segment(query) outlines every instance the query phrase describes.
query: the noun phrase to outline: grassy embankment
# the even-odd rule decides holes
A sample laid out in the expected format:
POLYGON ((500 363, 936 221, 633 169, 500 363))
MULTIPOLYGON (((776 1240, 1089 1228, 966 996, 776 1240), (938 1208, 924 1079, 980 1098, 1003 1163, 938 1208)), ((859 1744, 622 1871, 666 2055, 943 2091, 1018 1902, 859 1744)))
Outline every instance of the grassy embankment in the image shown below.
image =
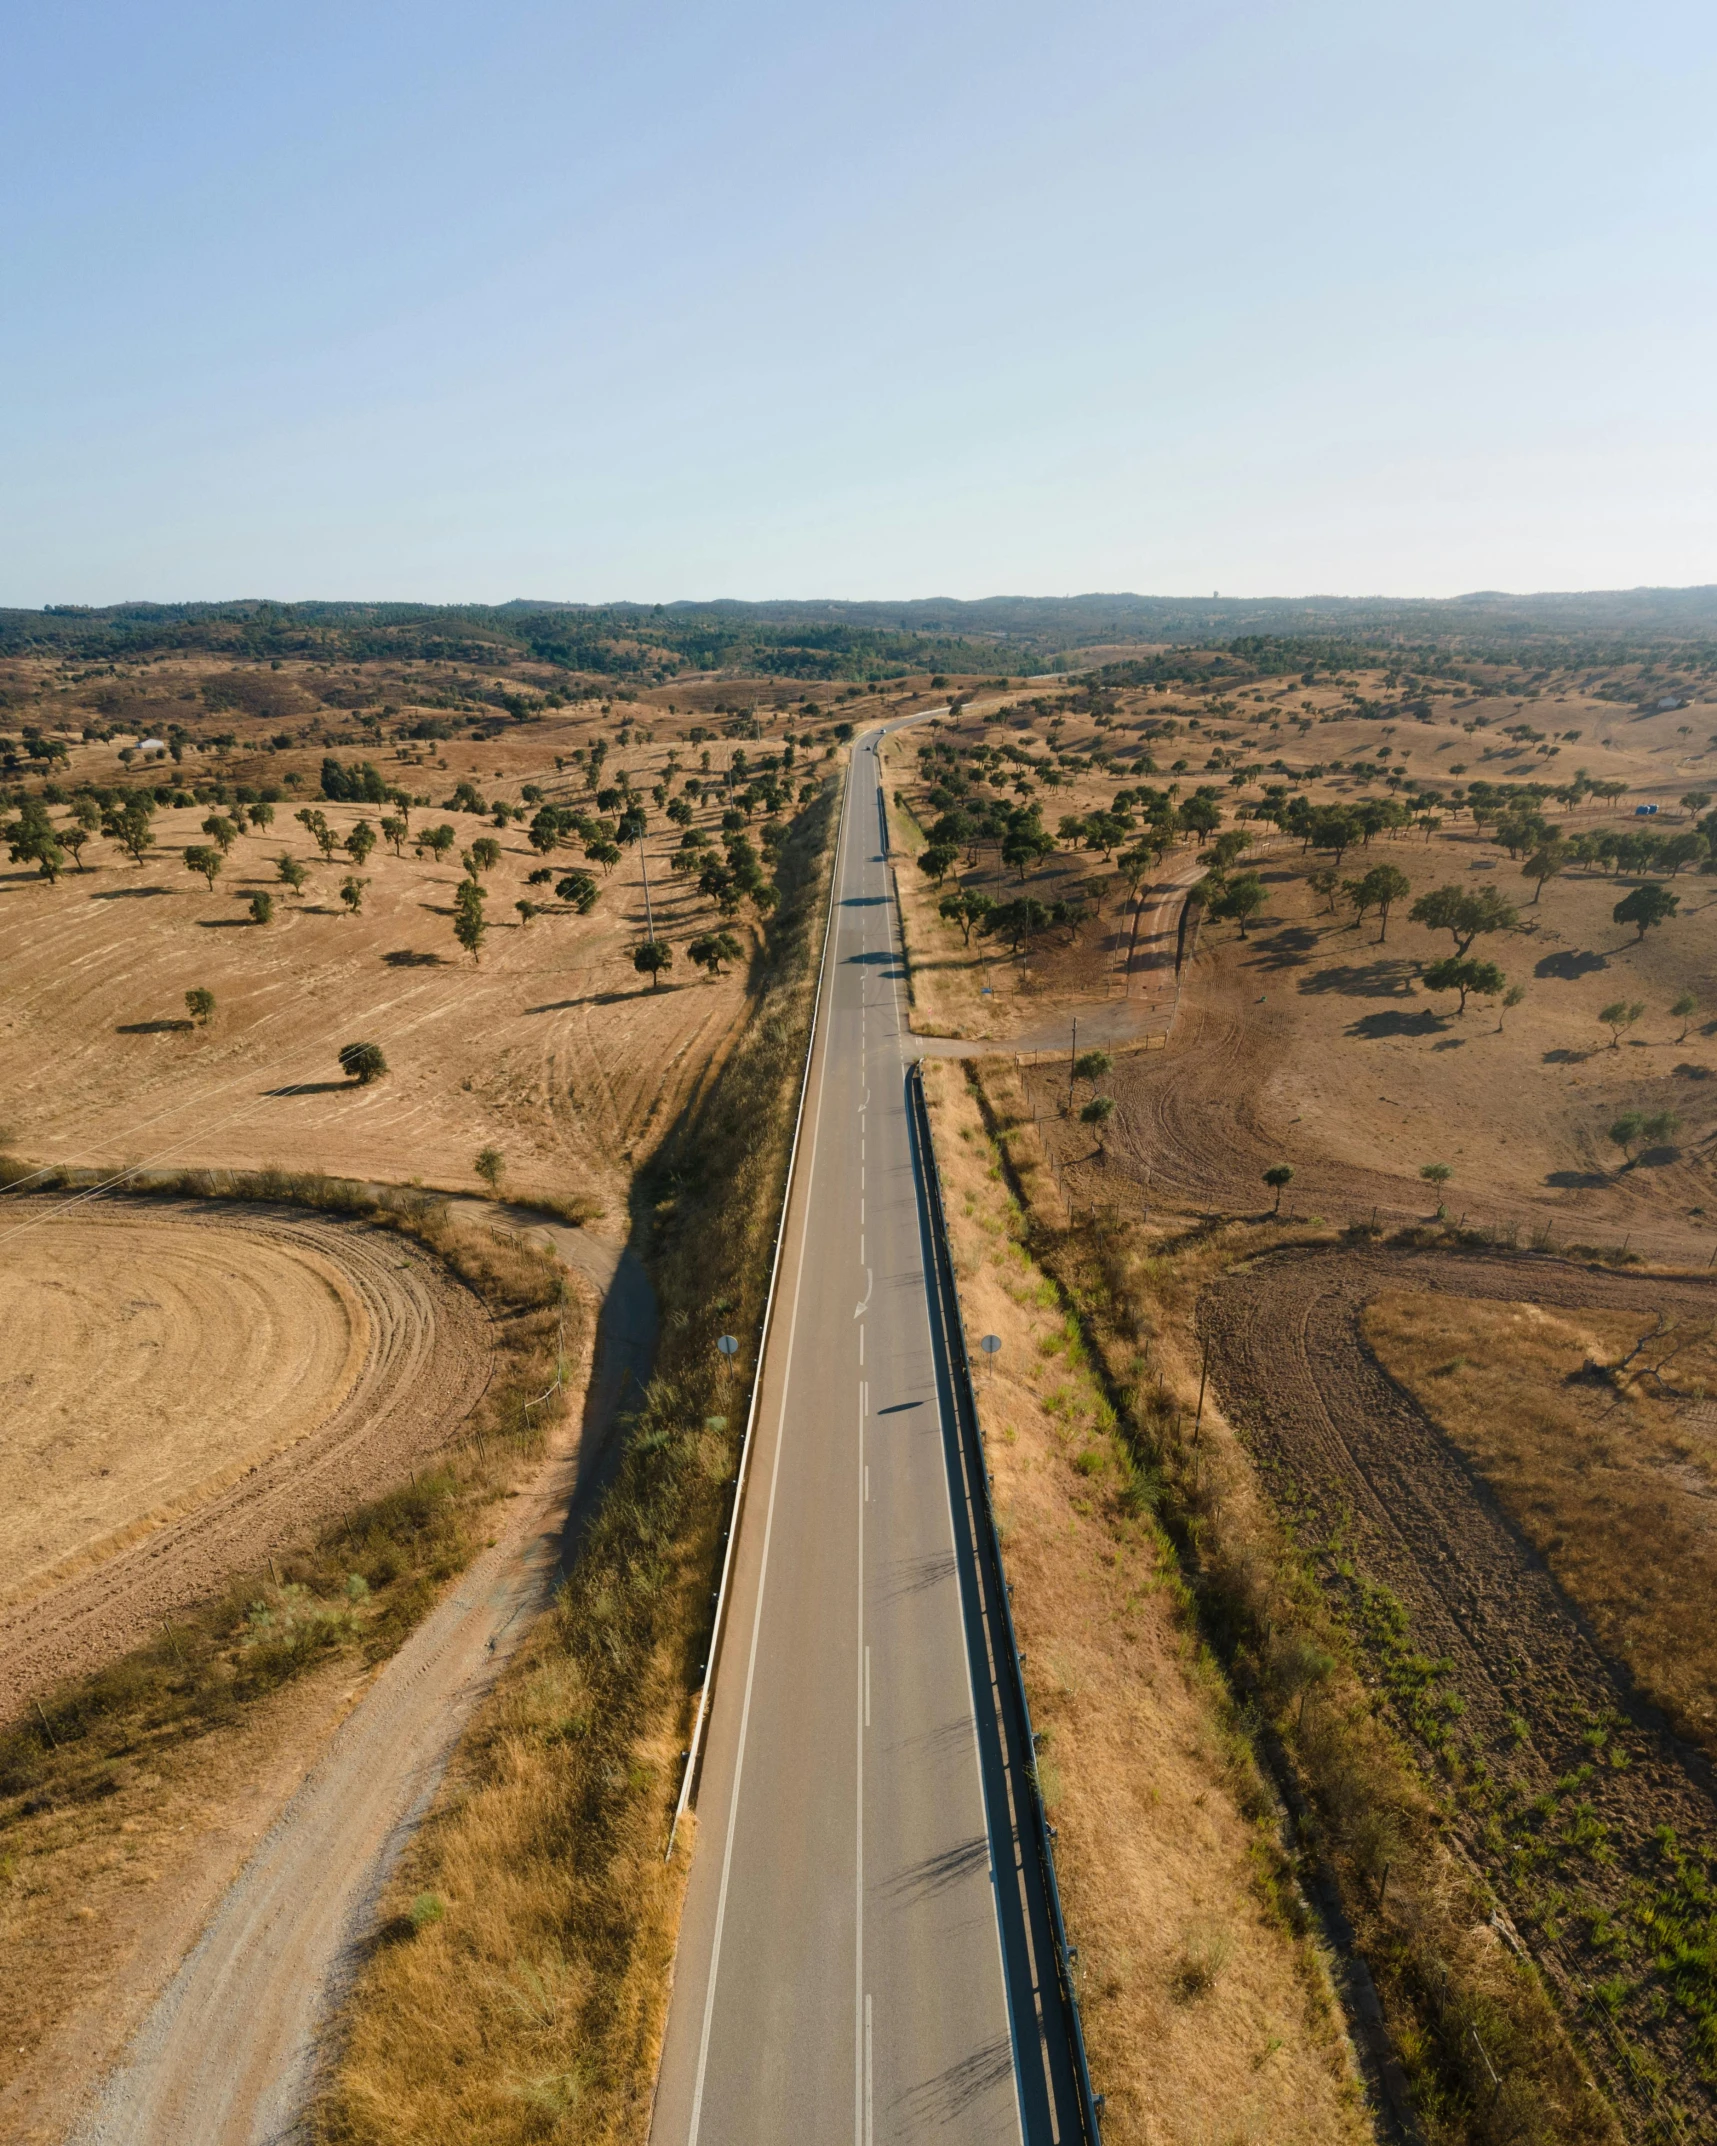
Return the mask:
POLYGON ((477 2137, 494 2146, 573 2136, 587 2143, 644 2138, 690 1846, 663 1862, 737 1447, 745 1389, 723 1382, 712 1343, 722 1329, 754 1337, 760 1322, 811 1007, 837 802, 833 788, 801 816, 780 856, 781 902, 753 971, 753 1015, 713 1086, 666 1142, 637 1196, 651 1219, 651 1269, 664 1311, 659 1366, 567 1585, 522 1648, 469 1734, 441 1799, 408 1855, 389 1904, 391 1917, 348 2002, 315 2133, 338 2146, 460 2146, 477 2137))
MULTIPOLYGON (((435 1254, 480 1297, 492 1320, 494 1359, 487 1390, 454 1445, 414 1478, 164 1626, 157 1640, 95 1673, 52 1689, 0 1733, 0 1915, 17 1975, 0 1979, 0 2034, 8 2059, 25 2058, 75 2000, 98 1985, 119 1941, 99 1906, 109 1874, 153 1883, 156 1864, 229 1784, 235 1744, 290 1702, 290 1688, 343 1661, 358 1671, 390 1656, 486 1538, 484 1515, 535 1458, 563 1398, 552 1382, 585 1353, 587 1320, 563 1289, 557 1262, 520 1244, 455 1226, 439 1204, 296 1173, 196 1173, 148 1184, 152 1192, 291 1202, 401 1231, 435 1254)), ((9 1182, 28 1173, 7 1158, 9 1182)))
POLYGON ((1373 2136, 1322 1953, 1283 1853, 1278 1818, 1220 1674, 1198 1635, 1194 1606, 1103 1384, 1010 1192, 974 1093, 956 1066, 931 1062, 925 1072, 968 1331, 996 1333, 1004 1346, 977 1388, 1039 1743, 1039 1784, 1058 1835, 1058 1868, 1072 1940, 1078 1945, 1082 2013, 1109 2146, 1219 2138, 1324 2146, 1373 2136))
POLYGON ((1613 2113, 1587 2080, 1536 1974, 1494 1937, 1489 1895, 1443 1840, 1442 1785, 1427 1779, 1389 1719, 1391 1706, 1410 1719, 1422 1679, 1408 1633, 1385 1653, 1382 1690, 1362 1678, 1355 1641, 1262 1495, 1247 1456, 1209 1395, 1195 1436, 1197 1344, 1191 1321, 1200 1287, 1237 1260, 1283 1239, 1281 1229, 1233 1223, 1167 1240, 1117 1216, 1069 1225, 1051 1184, 1028 1107, 1007 1064, 986 1060, 971 1073, 986 1125, 1017 1196, 1019 1240, 1041 1269, 1112 1415, 1091 1451, 1092 1510, 1149 1512, 1174 1553, 1174 1581, 1224 1699, 1235 1739, 1286 1800, 1292 1854, 1309 1894, 1330 1885, 1381 2001, 1389 2044, 1428 2140, 1561 2146, 1620 2138, 1613 2113))

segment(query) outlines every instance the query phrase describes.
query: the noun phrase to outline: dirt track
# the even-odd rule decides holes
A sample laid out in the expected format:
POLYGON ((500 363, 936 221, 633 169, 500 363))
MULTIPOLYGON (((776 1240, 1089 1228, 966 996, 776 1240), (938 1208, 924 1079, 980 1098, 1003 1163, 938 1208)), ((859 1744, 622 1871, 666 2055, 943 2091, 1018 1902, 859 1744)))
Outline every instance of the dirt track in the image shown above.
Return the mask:
MULTIPOLYGON (((263 1437, 274 1449, 241 1461, 218 1453, 217 1489, 135 1540, 58 1586, 0 1611, 0 1691, 9 1710, 60 1677, 87 1671, 158 1631, 162 1618, 217 1589, 235 1572, 257 1569, 267 1555, 394 1481, 453 1435, 482 1390, 489 1356, 486 1315, 476 1299, 415 1243, 388 1230, 285 1208, 164 1201, 89 1202, 48 1219, 61 1200, 7 1206, 8 1252, 32 1246, 31 1220, 39 1219, 62 1249, 82 1230, 112 1242, 115 1226, 145 1226, 151 1244, 175 1229, 235 1251, 247 1240, 260 1256, 251 1272, 287 1275, 314 1268, 349 1301, 354 1329, 365 1337, 360 1363, 328 1388, 333 1405, 318 1423, 291 1422, 291 1442, 263 1437)), ((188 1394, 188 1404, 199 1421, 234 1398, 232 1387, 188 1394)), ((241 1314, 246 1303, 235 1295, 226 1315, 241 1314)))
MULTIPOLYGON (((604 1476, 616 1413, 647 1372, 656 1344, 654 1295, 634 1255, 520 1210, 459 1202, 463 1218, 507 1224, 551 1245, 604 1295, 581 1420, 568 1416, 540 1473, 517 1499, 499 1537, 382 1671, 215 1907, 185 1961, 163 1960, 160 1996, 74 2134, 81 2146, 277 2146, 292 2137, 313 2075, 317 2035, 362 1945, 373 1940, 374 1907, 400 1850, 434 1794, 457 1739, 522 1632, 566 1551, 567 1534, 604 1476)), ((132 2021, 78 2022, 66 2054, 99 2075, 132 2021)))
MULTIPOLYGON (((1539 1796, 1593 1757, 1582 1735, 1596 1719, 1619 1715, 1631 1763, 1624 1772, 1600 1766, 1580 1790, 1610 1834, 1615 1862, 1579 1872, 1587 1893, 1614 1904, 1641 1872, 1662 1873, 1649 1837, 1667 1822, 1689 1843, 1717 1846, 1717 1809, 1705 1763, 1676 1742, 1632 1692, 1621 1665, 1605 1659, 1539 1558, 1447 1439, 1372 1357, 1358 1329, 1361 1306, 1381 1288, 1415 1288, 1576 1308, 1681 1309, 1709 1319, 1717 1298, 1713 1285, 1600 1272, 1537 1256, 1334 1249, 1265 1255, 1208 1289, 1199 1313, 1220 1398, 1335 1593, 1351 1597, 1336 1560, 1349 1558, 1362 1580, 1388 1588, 1408 1610, 1413 1647, 1448 1662, 1445 1679, 1462 1701, 1461 1735, 1499 1771, 1539 1796), (1517 1746, 1510 1718, 1522 1718, 1528 1734, 1517 1746)), ((1535 1947, 1553 1972, 1581 1983, 1605 1971, 1570 1917, 1559 1943, 1535 1933, 1535 1947)), ((1470 1813, 1460 1821, 1480 1861, 1479 1819, 1470 1813)))

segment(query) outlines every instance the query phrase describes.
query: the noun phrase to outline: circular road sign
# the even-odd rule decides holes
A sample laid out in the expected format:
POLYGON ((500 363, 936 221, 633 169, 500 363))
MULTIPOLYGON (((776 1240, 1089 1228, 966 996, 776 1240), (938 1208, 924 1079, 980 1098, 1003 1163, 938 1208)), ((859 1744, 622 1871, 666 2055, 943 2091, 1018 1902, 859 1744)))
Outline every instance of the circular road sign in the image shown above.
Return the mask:
POLYGON ((731 1335, 723 1335, 718 1338, 716 1346, 724 1356, 731 1358, 737 1354, 739 1344, 737 1338, 731 1335))
POLYGON ((991 1356, 1000 1351, 1002 1344, 999 1337, 992 1334, 983 1337, 980 1342, 980 1347, 986 1354, 991 1356))

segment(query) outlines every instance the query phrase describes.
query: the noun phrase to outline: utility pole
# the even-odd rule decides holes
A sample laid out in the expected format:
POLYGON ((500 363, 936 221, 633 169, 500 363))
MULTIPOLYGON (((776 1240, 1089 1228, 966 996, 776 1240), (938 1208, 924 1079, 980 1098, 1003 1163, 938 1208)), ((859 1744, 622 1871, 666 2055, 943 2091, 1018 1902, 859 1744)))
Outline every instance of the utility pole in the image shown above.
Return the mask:
POLYGON ((1075 1068, 1077 1060, 1077 1020, 1075 1017, 1072 1023, 1072 1038, 1070 1064, 1069 1087, 1067 1109, 1071 1113, 1074 1098, 1075 1068))

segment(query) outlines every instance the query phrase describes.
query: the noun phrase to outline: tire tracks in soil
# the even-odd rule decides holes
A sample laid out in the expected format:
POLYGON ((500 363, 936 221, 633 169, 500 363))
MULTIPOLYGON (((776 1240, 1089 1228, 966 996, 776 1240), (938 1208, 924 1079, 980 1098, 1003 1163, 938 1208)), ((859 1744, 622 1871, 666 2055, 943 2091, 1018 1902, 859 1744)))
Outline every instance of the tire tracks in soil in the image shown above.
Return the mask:
MULTIPOLYGON (((1451 1441, 1373 1357, 1359 1326, 1364 1305, 1383 1288, 1410 1288, 1576 1309, 1717 1311, 1717 1284, 1608 1273, 1537 1255, 1334 1249, 1267 1253, 1215 1281, 1202 1295, 1197 1318, 1223 1408, 1333 1587, 1332 1541, 1369 1581, 1389 1588, 1408 1610, 1414 1647, 1453 1664, 1447 1678, 1464 1702, 1463 1728, 1479 1751, 1510 1754, 1509 1769, 1535 1796, 1592 1757, 1581 1736, 1592 1716, 1619 1715, 1633 1763, 1624 1771, 1599 1768, 1583 1793, 1610 1831, 1617 1857, 1610 1871, 1582 1870, 1585 1891, 1618 1902, 1631 1875, 1656 1866, 1652 1829, 1666 1822, 1707 1853, 1717 1850, 1717 1811, 1711 1769, 1634 1689, 1624 1666, 1606 1655, 1539 1555, 1451 1441), (1517 1715, 1528 1724, 1527 1741, 1516 1749, 1509 1723, 1517 1715)), ((1572 1918, 1560 1944, 1533 1933, 1534 1951, 1564 1990, 1611 1971, 1613 1962, 1580 1942, 1572 1918)), ((1467 1855, 1500 1879, 1471 1818, 1456 1819, 1467 1855)), ((1703 2136, 1717 2135, 1717 2103, 1696 2087, 1705 2104, 1703 2136)), ((1664 2034, 1678 2066, 1688 2055, 1679 2035, 1664 2034)))

